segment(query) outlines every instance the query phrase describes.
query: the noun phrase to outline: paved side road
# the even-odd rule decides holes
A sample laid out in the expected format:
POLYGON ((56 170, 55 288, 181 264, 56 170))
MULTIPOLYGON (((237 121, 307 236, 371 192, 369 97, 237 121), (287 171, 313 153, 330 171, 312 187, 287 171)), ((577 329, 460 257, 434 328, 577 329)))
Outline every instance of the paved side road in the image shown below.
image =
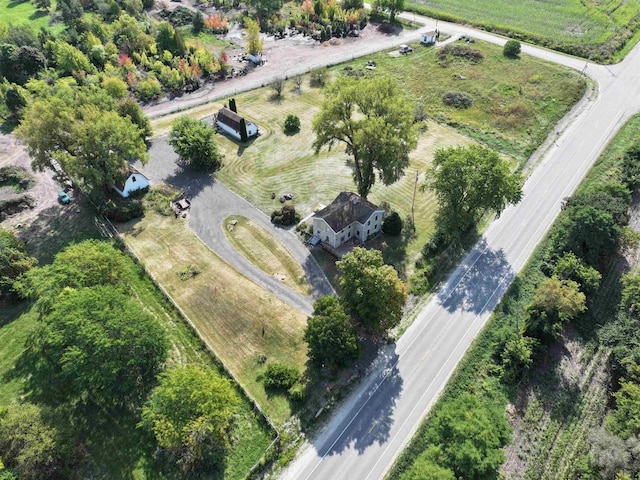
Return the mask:
MULTIPOLYGON (((629 117, 640 109, 640 44, 620 64, 608 67, 589 65, 585 71, 598 83, 598 96, 588 100, 573 116, 573 121, 564 123, 551 135, 558 136, 526 181, 522 203, 508 208, 490 225, 480 241, 448 279, 443 288, 423 308, 412 325, 394 346, 392 352, 384 351, 371 373, 335 413, 323 431, 307 442, 281 478, 289 480, 370 480, 383 478, 434 403, 469 346, 482 328, 515 276, 521 269, 560 211, 562 201, 574 191, 610 140, 629 117)), ((586 61, 526 45, 523 52, 581 70, 586 66, 586 61)), ((468 35, 502 45, 507 39, 440 21, 439 28, 449 33, 468 35)))
POLYGON ((152 184, 163 183, 174 186, 185 191, 192 202, 189 221, 190 226, 202 241, 206 244, 218 255, 238 271, 294 307, 307 314, 312 313, 314 300, 323 295, 336 295, 323 272, 309 251, 298 239, 292 230, 275 227, 268 216, 209 175, 184 170, 176 163, 178 157, 164 137, 153 140, 150 150, 150 161, 146 166, 136 165, 140 170, 148 176, 152 184), (229 243, 223 230, 224 226, 223 221, 231 215, 243 215, 258 224, 275 236, 301 265, 312 288, 312 297, 307 297, 289 288, 248 261, 229 243))

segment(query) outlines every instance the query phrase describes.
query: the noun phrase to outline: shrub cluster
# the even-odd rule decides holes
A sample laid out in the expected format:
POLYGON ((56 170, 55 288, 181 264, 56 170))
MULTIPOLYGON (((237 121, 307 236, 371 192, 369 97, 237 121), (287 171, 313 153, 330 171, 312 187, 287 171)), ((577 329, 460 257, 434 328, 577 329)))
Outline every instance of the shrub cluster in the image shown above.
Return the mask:
POLYGON ((300 120, 298 116, 291 114, 286 117, 284 124, 284 132, 287 134, 292 134, 296 133, 300 131, 300 120))
POLYGON ((482 61, 484 57, 483 53, 480 50, 472 48, 466 45, 454 45, 450 44, 442 48, 438 51, 438 57, 441 62, 448 62, 453 57, 467 60, 472 63, 476 64, 482 61))
POLYGON ((296 224, 300 221, 300 216, 295 210, 294 205, 290 204, 286 204, 279 210, 275 210, 271 215, 271 220, 273 224, 279 225, 288 226, 296 224))
POLYGON ((451 91, 444 94, 442 98, 443 103, 450 106, 460 109, 464 109, 468 108, 472 105, 473 101, 472 97, 468 93, 462 92, 451 91))

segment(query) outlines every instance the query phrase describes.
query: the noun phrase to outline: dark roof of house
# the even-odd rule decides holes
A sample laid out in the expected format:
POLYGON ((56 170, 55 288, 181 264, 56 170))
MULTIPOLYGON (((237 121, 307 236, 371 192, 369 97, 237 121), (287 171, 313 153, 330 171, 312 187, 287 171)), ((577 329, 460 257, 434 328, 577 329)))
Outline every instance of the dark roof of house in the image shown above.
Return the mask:
POLYGON ((243 119, 238 114, 223 106, 217 114, 217 120, 235 130, 240 131, 240 121, 243 119))
POLYGON ((356 221, 363 223, 370 217, 373 212, 381 209, 365 199, 352 192, 341 192, 332 203, 315 214, 314 217, 321 218, 337 233, 352 223, 356 221))

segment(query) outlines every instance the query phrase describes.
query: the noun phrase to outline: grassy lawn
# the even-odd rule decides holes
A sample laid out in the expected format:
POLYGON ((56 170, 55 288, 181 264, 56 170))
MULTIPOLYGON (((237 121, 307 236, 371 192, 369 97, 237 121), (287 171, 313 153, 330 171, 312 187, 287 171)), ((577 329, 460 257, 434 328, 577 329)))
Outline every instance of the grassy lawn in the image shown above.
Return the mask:
POLYGON ((584 55, 593 52, 594 56, 607 56, 620 47, 618 39, 625 39, 630 36, 629 29, 637 26, 640 15, 640 3, 623 0, 599 0, 588 2, 577 0, 558 0, 551 2, 539 2, 531 0, 512 2, 505 0, 479 0, 472 2, 460 2, 456 0, 412 0, 409 8, 417 6, 426 14, 462 23, 469 23, 505 33, 514 32, 521 37, 533 39, 556 48, 571 49, 584 55))
MULTIPOLYGON (((42 10, 37 10, 33 4, 27 0, 0 0, 0 26, 5 25, 9 25, 28 24, 34 32, 38 32, 41 27, 49 29, 50 17, 48 13, 42 10)), ((55 2, 52 3, 51 11, 55 8, 55 2)))
MULTIPOLYGON (((334 77, 347 65, 368 75, 393 75, 408 95, 423 106, 428 117, 449 125, 443 126, 429 120, 402 180, 390 186, 375 185, 369 197, 374 203, 386 202, 405 219, 410 215, 417 175, 419 187, 424 181, 424 173, 437 149, 479 141, 513 157, 515 163, 522 164, 584 91, 584 82, 577 73, 527 57, 515 60, 507 60, 498 47, 479 42, 472 45, 483 53, 485 59, 477 65, 454 59, 445 67, 441 66, 433 48, 418 47, 410 56, 394 57, 384 52, 331 69, 334 77), (474 99, 473 106, 465 111, 443 105, 441 99, 443 94, 452 89, 469 93, 474 99), (376 61, 377 67, 373 73, 363 69, 369 59, 376 61), (465 80, 451 80, 456 73, 465 76, 465 80)), ((316 155, 312 147, 311 123, 324 98, 323 90, 309 87, 306 78, 300 93, 290 81, 286 83, 283 99, 274 99, 272 89, 262 88, 236 96, 239 112, 258 124, 263 134, 247 146, 240 146, 222 134, 216 137, 224 157, 224 166, 216 175, 220 180, 267 214, 280 206, 277 199, 283 192, 293 192, 297 210, 304 216, 332 201, 339 192, 355 190, 350 159, 340 145, 316 155), (296 114, 301 120, 301 133, 289 136, 283 133, 282 126, 287 114, 296 114), (276 200, 271 200, 271 193, 276 193, 276 200)), ((401 241, 391 240, 385 245, 393 250, 389 259, 406 278, 410 277, 421 249, 431 235, 436 204, 432 192, 418 189, 415 200, 415 236, 401 241)), ((176 114, 153 121, 156 135, 167 133, 176 114)), ((213 103, 193 110, 188 113, 201 118, 217 111, 222 103, 213 103)))
POLYGON ((305 315, 291 307, 239 274, 207 248, 188 228, 185 223, 172 217, 165 217, 149 212, 141 221, 130 224, 124 236, 127 244, 144 262, 146 267, 190 318, 206 341, 226 367, 235 375, 246 390, 261 406, 276 424, 281 424, 289 418, 291 412, 289 403, 283 396, 266 394, 260 379, 265 367, 257 361, 262 354, 269 360, 277 360, 298 366, 303 371, 306 358, 306 346, 302 340, 302 332, 306 322, 305 315), (181 280, 179 272, 189 266, 197 268, 201 273, 186 280, 181 280))
POLYGON ((304 295, 310 295, 310 287, 306 279, 304 272, 298 263, 281 243, 268 232, 245 217, 239 216, 233 216, 225 219, 225 234, 232 245, 252 263, 269 275, 278 276, 284 284, 304 295), (230 225, 231 221, 236 221, 236 225, 230 225))

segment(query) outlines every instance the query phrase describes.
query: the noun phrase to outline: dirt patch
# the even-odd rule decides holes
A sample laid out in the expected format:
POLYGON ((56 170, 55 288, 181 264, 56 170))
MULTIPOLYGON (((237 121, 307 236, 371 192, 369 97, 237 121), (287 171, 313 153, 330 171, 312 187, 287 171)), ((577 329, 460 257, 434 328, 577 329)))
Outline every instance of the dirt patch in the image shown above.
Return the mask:
MULTIPOLYGON (((34 176, 35 184, 24 193, 33 199, 31 207, 10 215, 5 219, 0 219, 0 227, 8 229, 12 229, 18 232, 22 227, 30 225, 45 210, 50 210, 53 206, 57 210, 73 209, 73 206, 64 206, 58 203, 57 193, 61 188, 52 178, 51 171, 37 172, 31 172, 31 161, 24 147, 17 138, 12 135, 0 134, 0 167, 16 166, 24 168, 34 176)), ((14 198, 20 196, 15 194, 6 194, 14 198)))

